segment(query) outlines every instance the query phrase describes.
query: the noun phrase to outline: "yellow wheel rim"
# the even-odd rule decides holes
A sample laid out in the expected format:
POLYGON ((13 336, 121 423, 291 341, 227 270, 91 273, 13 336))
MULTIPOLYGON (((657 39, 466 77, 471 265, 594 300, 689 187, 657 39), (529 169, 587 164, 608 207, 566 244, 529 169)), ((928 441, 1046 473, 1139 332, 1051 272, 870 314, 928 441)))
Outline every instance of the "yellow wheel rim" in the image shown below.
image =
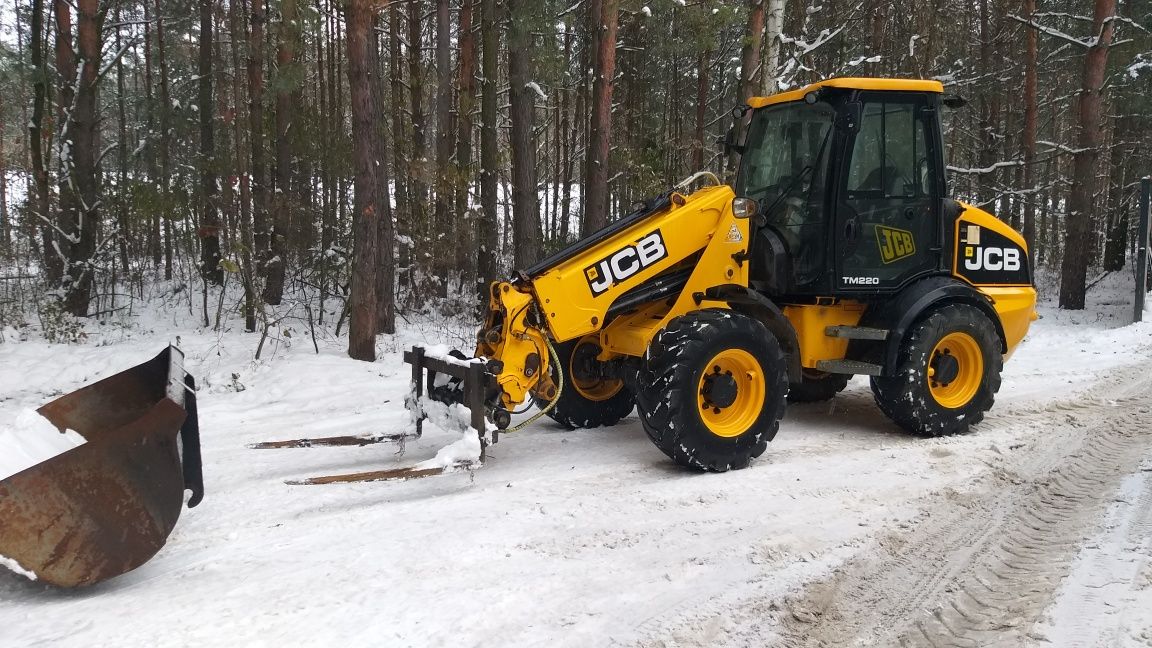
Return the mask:
POLYGON ((935 401, 944 408, 957 409, 967 405, 976 394, 983 382, 984 370, 984 360, 980 345, 971 335, 961 332, 954 332, 946 335, 937 343, 928 360, 927 379, 930 391, 935 401))
POLYGON ((725 349, 712 358, 703 371, 698 385, 697 394, 698 409, 703 423, 714 435, 727 438, 736 437, 746 432, 757 420, 762 410, 766 395, 766 384, 763 368, 753 355, 741 349, 725 349))
POLYGON ((579 342, 573 350, 569 363, 569 372, 573 388, 585 399, 596 402, 606 401, 616 395, 623 387, 623 381, 619 379, 611 379, 580 377, 575 370, 577 363, 587 360, 595 362, 594 357, 599 354, 600 349, 594 338, 589 338, 579 342))

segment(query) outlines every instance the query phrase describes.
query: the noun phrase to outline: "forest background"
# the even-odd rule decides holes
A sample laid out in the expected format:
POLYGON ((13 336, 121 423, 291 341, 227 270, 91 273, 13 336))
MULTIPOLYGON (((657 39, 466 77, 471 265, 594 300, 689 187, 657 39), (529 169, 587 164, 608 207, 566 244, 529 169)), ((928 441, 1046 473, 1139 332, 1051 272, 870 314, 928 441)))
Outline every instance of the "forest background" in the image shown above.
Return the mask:
POLYGON ((875 0, 194 0, 3 0, 0 31, 0 324, 16 322, 31 310, 54 330, 119 312, 157 281, 197 296, 196 323, 219 326, 224 311, 235 308, 248 330, 268 330, 301 305, 310 324, 348 325, 350 355, 371 360, 375 334, 395 331, 397 317, 429 307, 468 313, 485 284, 564 246, 699 169, 732 177, 732 163, 716 144, 734 124, 731 109, 748 98, 838 75, 935 78, 969 103, 946 120, 949 191, 1013 224, 1029 241, 1041 291, 1069 309, 1083 309, 1086 290, 1098 276, 1132 267, 1139 179, 1152 170, 1152 0, 932 0, 910 3, 875 0))

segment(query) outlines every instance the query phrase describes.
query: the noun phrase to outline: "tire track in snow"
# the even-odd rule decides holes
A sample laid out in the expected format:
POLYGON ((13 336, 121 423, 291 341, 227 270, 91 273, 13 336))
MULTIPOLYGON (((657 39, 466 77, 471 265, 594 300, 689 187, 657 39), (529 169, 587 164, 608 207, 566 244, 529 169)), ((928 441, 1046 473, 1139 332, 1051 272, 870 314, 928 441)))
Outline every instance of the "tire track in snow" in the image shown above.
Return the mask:
POLYGON ((1108 647, 1121 645, 1129 626, 1134 621, 1138 628, 1142 624, 1140 619, 1129 619, 1129 612, 1147 604, 1138 601, 1147 587, 1152 584, 1144 574, 1149 564, 1152 527, 1152 463, 1152 455, 1148 455, 1139 471, 1127 477, 1111 499, 1112 503, 1099 532, 1082 550, 1055 604, 1047 610, 1045 622, 1038 626, 1037 639, 1044 638, 1042 643, 1056 648, 1097 646, 1108 647))
POLYGON ((1018 424, 1034 428, 1034 453, 991 473, 983 487, 965 495, 952 492, 933 498, 916 529, 909 534, 889 534, 878 539, 875 548, 853 559, 827 579, 811 584, 777 616, 782 646, 876 645, 929 646, 1018 646, 1024 642, 1056 592, 1080 546, 1123 479, 1152 445, 1152 431, 1146 430, 1152 411, 1146 403, 1152 380, 1139 369, 1131 367, 1075 401, 1020 408, 994 419, 995 426, 1018 424))

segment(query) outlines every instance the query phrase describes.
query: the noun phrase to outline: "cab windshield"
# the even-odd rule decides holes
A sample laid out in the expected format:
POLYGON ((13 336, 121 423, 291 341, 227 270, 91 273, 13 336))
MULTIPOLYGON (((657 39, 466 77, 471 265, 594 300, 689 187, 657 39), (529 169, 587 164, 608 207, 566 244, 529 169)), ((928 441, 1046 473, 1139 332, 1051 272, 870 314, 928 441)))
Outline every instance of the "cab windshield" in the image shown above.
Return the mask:
POLYGON ((827 103, 792 102, 758 110, 752 116, 736 186, 737 195, 757 200, 759 207, 759 223, 768 226, 780 235, 787 246, 792 260, 794 281, 798 287, 820 281, 823 274, 826 208, 824 199, 835 109, 827 103))
POLYGON ((791 102, 755 111, 750 124, 736 186, 737 195, 756 199, 761 207, 761 214, 769 223, 784 225, 821 217, 822 192, 826 179, 827 155, 835 112, 825 101, 814 104, 791 102))

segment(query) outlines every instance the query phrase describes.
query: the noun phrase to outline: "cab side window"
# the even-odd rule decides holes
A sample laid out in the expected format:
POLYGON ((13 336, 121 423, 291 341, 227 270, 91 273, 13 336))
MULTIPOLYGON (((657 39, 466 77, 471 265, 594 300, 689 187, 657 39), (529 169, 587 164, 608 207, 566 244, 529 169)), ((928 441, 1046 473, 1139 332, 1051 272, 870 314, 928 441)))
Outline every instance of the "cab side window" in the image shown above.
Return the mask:
POLYGON ((916 117, 916 105, 904 103, 871 102, 865 105, 860 130, 857 135, 847 178, 848 198, 872 198, 877 199, 912 198, 924 195, 927 189, 921 168, 926 155, 924 126, 916 117))

